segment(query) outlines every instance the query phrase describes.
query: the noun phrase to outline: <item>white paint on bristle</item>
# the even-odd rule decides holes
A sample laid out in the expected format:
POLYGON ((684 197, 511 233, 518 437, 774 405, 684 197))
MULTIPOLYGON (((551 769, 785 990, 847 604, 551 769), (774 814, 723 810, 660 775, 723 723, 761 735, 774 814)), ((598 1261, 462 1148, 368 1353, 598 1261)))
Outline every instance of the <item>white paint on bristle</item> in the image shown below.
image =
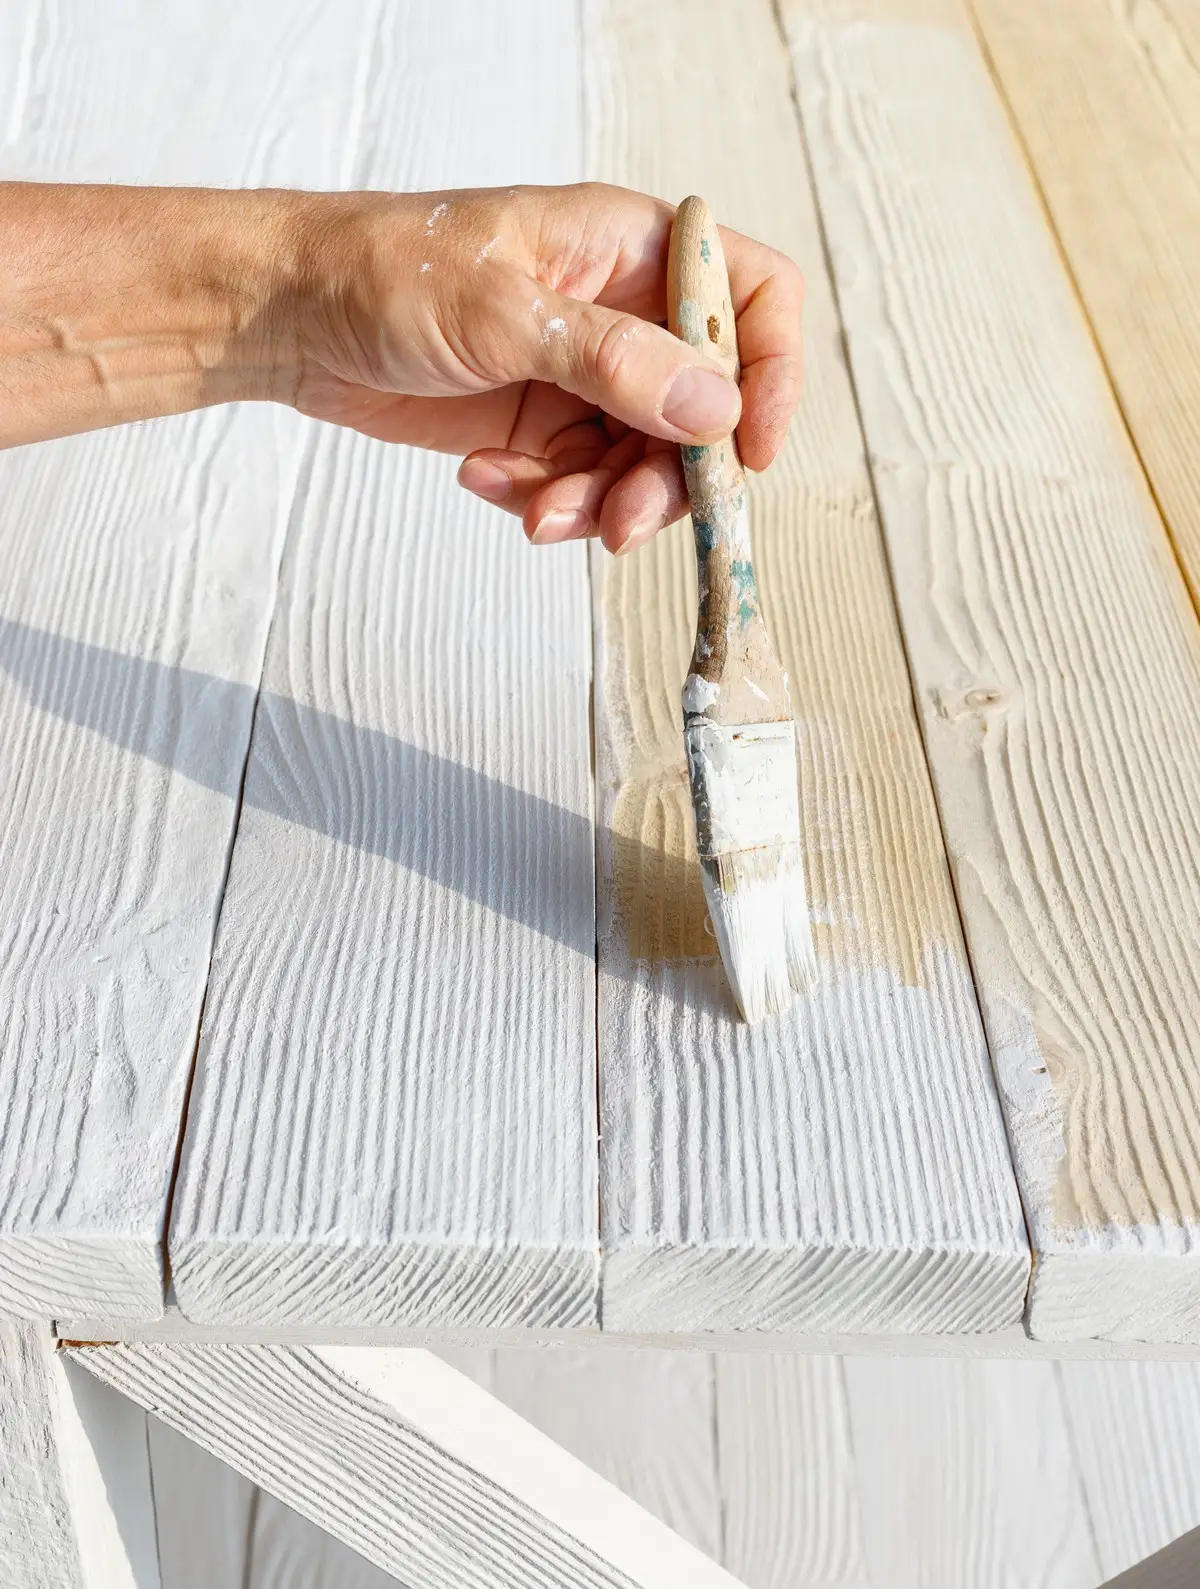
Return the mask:
POLYGON ((783 1010, 815 981, 817 973, 804 879, 800 831, 794 725, 791 721, 723 726, 705 720, 688 724, 685 732, 706 898, 718 946, 737 1002, 748 1022, 783 1010))
POLYGON ((800 845, 791 845, 740 852, 701 863, 706 899, 720 953, 736 1000, 745 1019, 750 1023, 787 1010, 796 996, 808 990, 817 980, 818 968, 812 939, 800 845))

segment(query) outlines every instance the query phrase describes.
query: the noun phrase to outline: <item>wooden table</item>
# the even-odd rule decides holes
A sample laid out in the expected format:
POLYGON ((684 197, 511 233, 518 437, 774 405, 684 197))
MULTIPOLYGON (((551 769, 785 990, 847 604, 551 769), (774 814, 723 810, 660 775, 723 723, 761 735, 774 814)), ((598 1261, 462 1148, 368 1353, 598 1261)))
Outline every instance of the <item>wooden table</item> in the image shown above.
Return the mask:
POLYGON ((677 197, 700 190, 724 219, 793 253, 808 276, 806 401, 781 461, 753 487, 763 593, 796 693, 809 876, 824 981, 794 1015, 752 1031, 737 1022, 704 926, 677 709, 694 616, 690 537, 675 530, 623 563, 574 545, 533 552, 501 516, 455 489, 452 461, 390 448, 265 407, 218 411, 8 453, 0 465, 0 1032, 0 1313, 13 1318, 4 1372, 63 1527, 37 1545, 47 1563, 95 1536, 120 1557, 139 1500, 96 1487, 117 1433, 64 1355, 258 1478, 392 1572, 428 1583, 714 1584, 730 1580, 423 1351, 427 1343, 572 1340, 983 1353, 1195 1355, 1200 1344, 1200 539, 1200 12, 1187 0, 1110 7, 1102 1, 817 0, 341 1, 11 4, 0 17, 5 176, 393 189, 605 178, 677 197))

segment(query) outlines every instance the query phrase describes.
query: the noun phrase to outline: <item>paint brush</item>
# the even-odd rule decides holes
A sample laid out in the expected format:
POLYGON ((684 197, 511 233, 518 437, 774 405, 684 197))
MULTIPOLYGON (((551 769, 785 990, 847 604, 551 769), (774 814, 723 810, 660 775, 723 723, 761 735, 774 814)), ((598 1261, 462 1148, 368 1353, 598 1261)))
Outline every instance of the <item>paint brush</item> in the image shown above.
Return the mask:
MULTIPOLYGON (((775 653, 761 612, 751 553, 746 482, 733 436, 710 447, 683 446, 681 450, 692 514, 698 565, 699 603, 696 643, 683 693, 684 730, 699 853, 707 905, 728 978, 742 1014, 750 1022, 785 1009, 816 977, 801 850, 795 731, 786 674, 775 653)), ((737 334, 726 264, 716 225, 703 199, 689 196, 678 208, 671 233, 668 267, 668 312, 671 332, 708 355, 735 381, 739 373, 737 334)))

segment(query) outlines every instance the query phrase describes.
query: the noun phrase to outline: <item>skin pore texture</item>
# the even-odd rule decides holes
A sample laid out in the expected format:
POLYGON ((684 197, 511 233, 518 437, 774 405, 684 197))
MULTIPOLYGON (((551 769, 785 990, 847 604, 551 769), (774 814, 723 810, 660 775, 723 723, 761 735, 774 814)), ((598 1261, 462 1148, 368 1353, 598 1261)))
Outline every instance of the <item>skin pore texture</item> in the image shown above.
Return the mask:
POLYGON ((270 400, 386 440, 462 455, 461 485, 521 518, 526 535, 538 545, 596 535, 614 553, 641 545, 688 510, 677 444, 713 442, 734 429, 745 466, 763 470, 780 449, 800 394, 802 281, 787 257, 738 233, 723 231, 742 358, 740 388, 666 329, 666 261, 673 207, 660 200, 605 184, 407 194, 171 189, 0 183, 0 445, 15 445, 234 400, 270 400))

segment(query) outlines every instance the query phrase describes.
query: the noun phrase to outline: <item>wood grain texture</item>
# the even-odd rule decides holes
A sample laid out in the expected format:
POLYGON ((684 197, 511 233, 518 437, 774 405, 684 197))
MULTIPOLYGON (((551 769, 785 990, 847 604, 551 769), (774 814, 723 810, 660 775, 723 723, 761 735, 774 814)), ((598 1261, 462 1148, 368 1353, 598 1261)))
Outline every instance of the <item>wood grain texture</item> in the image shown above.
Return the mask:
POLYGON ((648 1350, 603 1351, 545 1348, 540 1350, 502 1349, 495 1354, 493 1393, 515 1412, 714 1560, 722 1559, 721 1511, 713 1398, 713 1362, 707 1355, 648 1350))
POLYGON ((1100 1578, 1079 1474, 1067 1436, 1051 1364, 931 1361, 890 1364, 884 1360, 846 1359, 844 1369, 865 1560, 871 1584, 892 1589, 969 1585, 974 1589, 1092 1589, 1100 1578))
POLYGON ((0 1327, 0 1580, 7 1589, 159 1589, 145 1413, 64 1360, 45 1325, 7 1323, 0 1327))
POLYGON ((787 1017, 751 1031, 737 1021, 708 935, 693 841, 678 703, 695 621, 694 553, 684 524, 627 560, 596 561, 601 1100, 604 1327, 619 1330, 995 1330, 1019 1316, 1028 1268, 1022 1222, 914 712, 862 447, 793 109, 786 60, 767 0, 739 5, 610 1, 590 6, 587 57, 592 173, 676 198, 703 192, 719 218, 788 250, 808 273, 806 397, 786 450, 767 476, 751 481, 755 553, 765 614, 790 676, 799 730, 803 832, 824 984, 787 1017), (720 115, 703 112, 721 81, 720 115))
MULTIPOLYGON (((173 1277, 183 1311, 197 1320, 344 1323, 581 1323, 595 1319, 597 1271, 593 830, 590 809, 588 582, 583 548, 533 552, 508 520, 456 488, 453 461, 329 431, 318 437, 290 535, 247 771, 245 802, 222 912, 170 1242, 173 1277)), ((575 14, 550 0, 487 10, 456 0, 434 8, 376 7, 357 24, 338 20, 362 39, 358 68, 325 78, 355 131, 354 179, 368 186, 435 186, 571 179, 580 167, 575 14)))
POLYGON ((1194 1013, 1200 1001, 1200 836, 1192 816, 1200 758, 1200 628, 1063 268, 964 15, 953 0, 787 0, 798 89, 943 822, 1036 1252, 1029 1321, 1036 1335, 1177 1341, 1200 1337, 1200 1053, 1194 1013))
MULTIPOLYGON (((716 1407, 722 1496, 725 1513, 725 1565, 752 1589, 865 1589, 875 1582, 869 1575, 843 1359, 838 1358, 729 1353, 716 1355, 716 1407)), ((907 1564, 898 1552, 883 1583, 890 1589, 900 1584, 907 1564)), ((898 1440, 893 1446, 898 1459, 903 1451, 898 1440)), ((908 1366, 897 1363, 897 1374, 908 1366)))
POLYGON ((388 1573, 434 1589, 624 1589, 735 1589, 734 1580, 627 1498, 430 1353, 330 1348, 95 1346, 69 1349, 80 1365, 247 1475, 388 1573))
MULTIPOLYGON (((1143 1363, 1103 1364, 1066 1363, 1055 1365, 1076 1459, 1083 1482, 1102 1578, 1116 1576, 1200 1526, 1200 1367, 1192 1364, 1143 1363)), ((1147 1571, 1145 1589, 1157 1582, 1147 1571)))
MULTIPOLYGON (((295 415, 261 406, 178 418, 9 452, 0 457, 0 834, 0 1118, 0 1312, 36 1317, 101 1308, 144 1319, 162 1313, 162 1226, 284 531, 307 429, 295 415)), ((338 175, 329 109, 312 91, 318 71, 347 53, 341 30, 314 5, 263 10, 217 0, 203 12, 133 0, 118 9, 16 0, 0 14, 0 125, 6 178, 214 183, 329 182, 338 175), (307 28, 311 53, 285 71, 294 30, 307 28)))
POLYGON ((1120 403, 1179 554, 1194 599, 1200 600, 1200 104, 1200 13, 1192 0, 1059 0, 1051 6, 1032 0, 971 0, 1000 87, 1010 105, 1116 389, 1120 403))

